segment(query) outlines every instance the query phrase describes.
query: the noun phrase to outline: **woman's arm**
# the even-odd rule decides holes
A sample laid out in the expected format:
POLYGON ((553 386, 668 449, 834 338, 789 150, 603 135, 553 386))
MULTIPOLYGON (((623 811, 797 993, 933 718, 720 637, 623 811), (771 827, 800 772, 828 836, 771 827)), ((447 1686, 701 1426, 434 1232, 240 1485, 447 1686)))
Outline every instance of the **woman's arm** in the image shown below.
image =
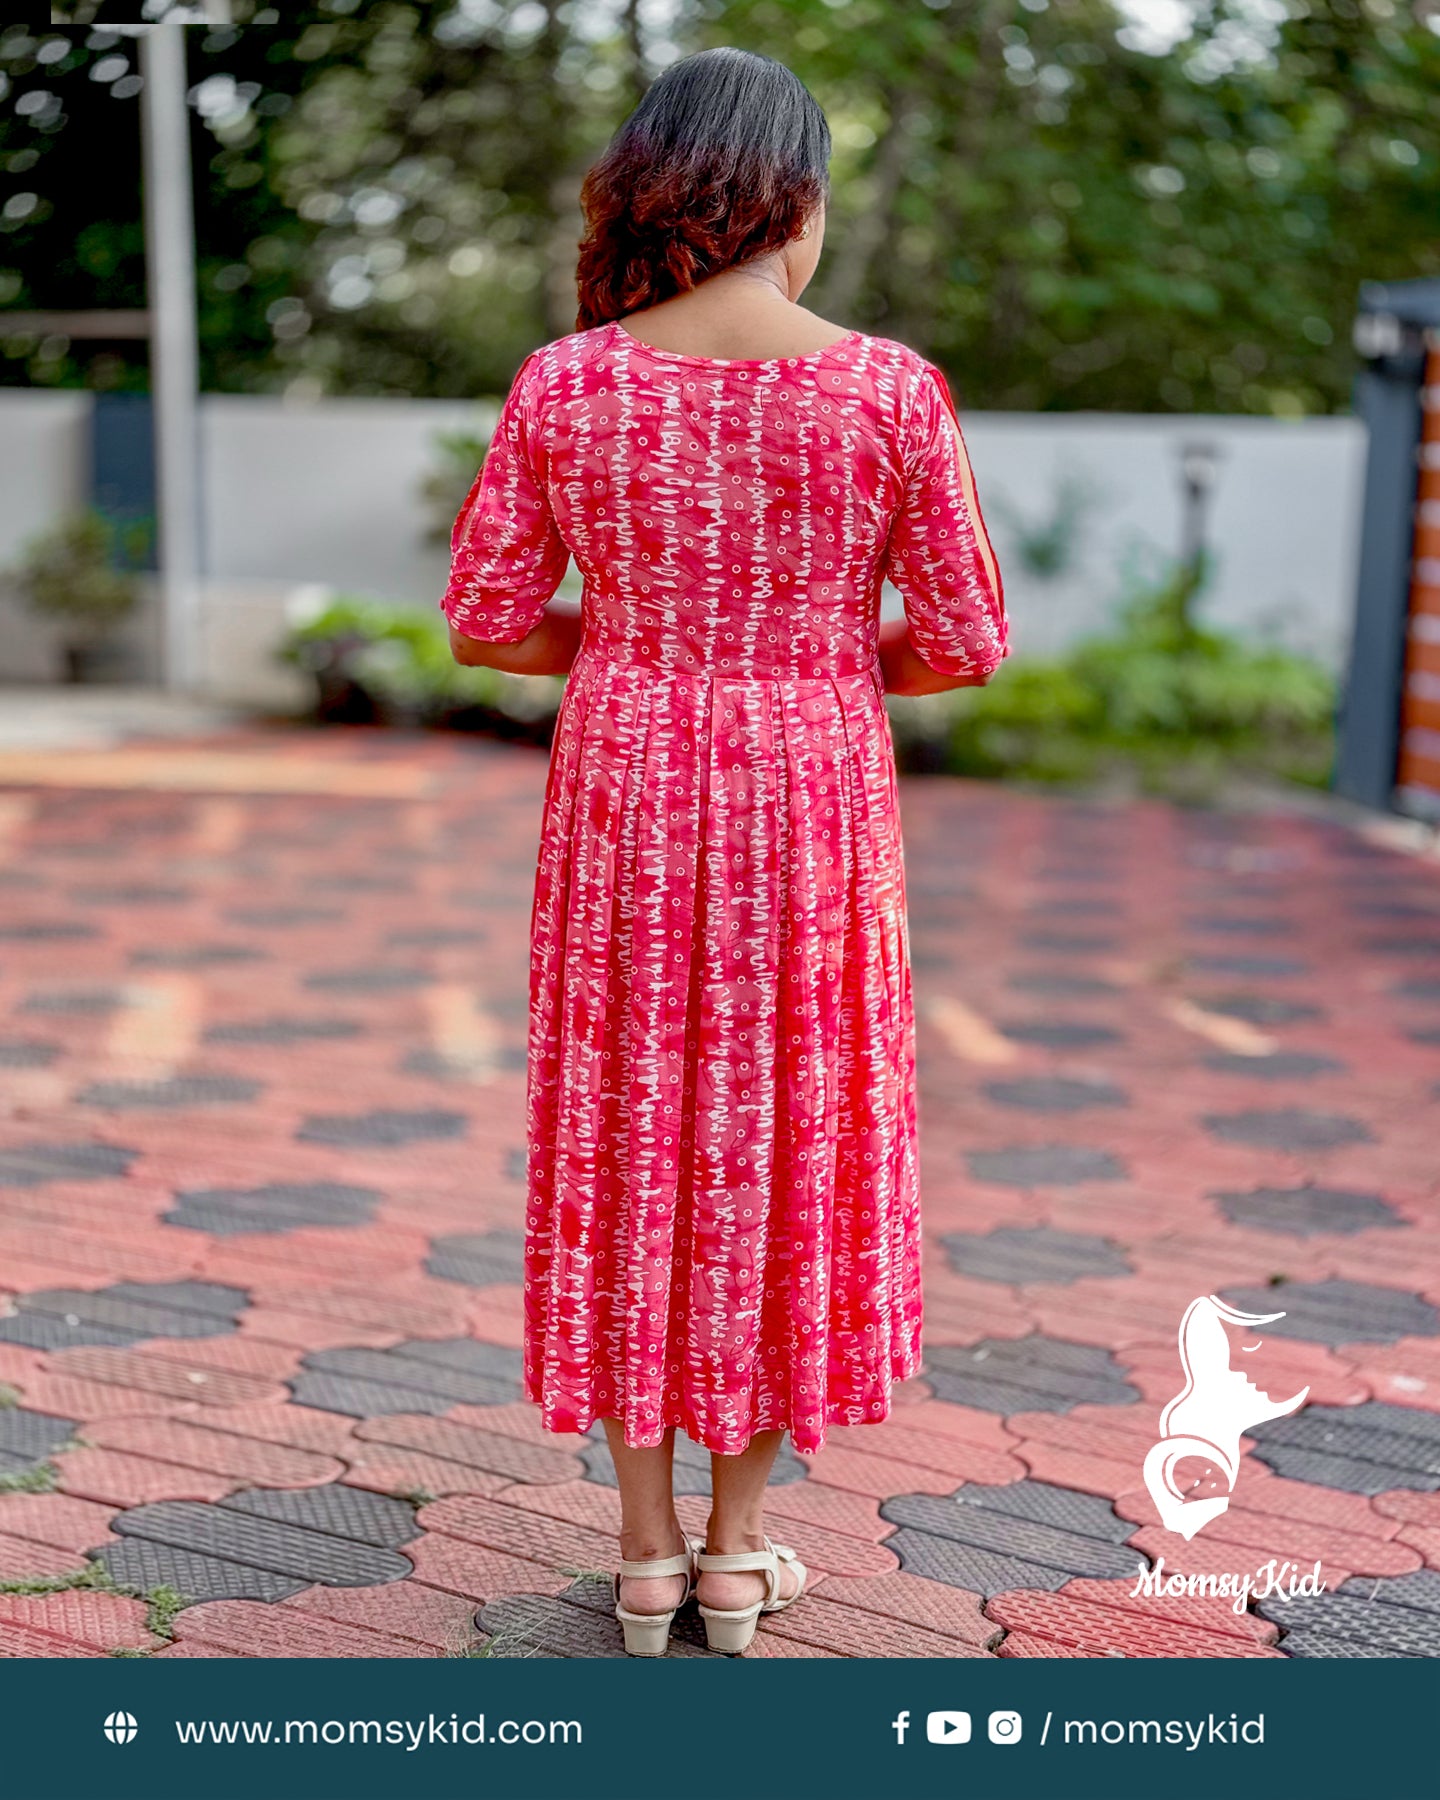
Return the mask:
POLYGON ((979 673, 950 676, 939 674, 918 655, 910 639, 908 620, 901 618, 882 622, 878 634, 878 652, 885 692, 904 697, 932 694, 963 687, 985 685, 990 677, 979 673))
POLYGON ((518 675, 560 675, 570 671, 581 642, 582 620, 581 608, 555 599, 547 602, 539 624, 525 637, 513 642, 488 642, 465 634, 450 625, 450 645, 456 662, 468 666, 483 666, 518 675))

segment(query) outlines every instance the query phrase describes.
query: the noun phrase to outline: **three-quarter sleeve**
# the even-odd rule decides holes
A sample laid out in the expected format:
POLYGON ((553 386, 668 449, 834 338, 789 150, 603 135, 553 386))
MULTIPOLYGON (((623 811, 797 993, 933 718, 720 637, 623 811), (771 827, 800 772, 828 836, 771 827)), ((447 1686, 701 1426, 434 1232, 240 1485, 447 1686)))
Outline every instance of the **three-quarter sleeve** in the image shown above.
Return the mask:
POLYGON ((1008 630, 1001 577, 986 530, 960 425, 942 372, 928 361, 917 384, 905 433, 905 486, 887 543, 884 573, 901 594, 916 653, 937 673, 948 676, 975 674, 988 679, 1008 652, 1008 630))
POLYGON ((568 566, 569 551, 559 532, 532 455, 531 376, 535 352, 521 366, 502 405, 483 463, 456 519, 451 536, 451 571, 439 606, 450 623, 464 635, 491 643, 517 643, 537 627, 568 566))

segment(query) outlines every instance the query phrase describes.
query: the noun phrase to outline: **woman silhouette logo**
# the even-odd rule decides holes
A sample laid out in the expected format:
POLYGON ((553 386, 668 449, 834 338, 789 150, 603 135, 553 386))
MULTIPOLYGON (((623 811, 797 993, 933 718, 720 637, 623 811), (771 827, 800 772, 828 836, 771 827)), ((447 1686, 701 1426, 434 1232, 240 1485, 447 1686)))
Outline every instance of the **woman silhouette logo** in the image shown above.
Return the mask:
POLYGON ((1280 1402, 1258 1389, 1244 1372, 1231 1366, 1231 1347, 1223 1324, 1253 1327, 1285 1317, 1283 1312, 1260 1316, 1237 1311, 1212 1295, 1194 1298, 1183 1315, 1178 1336, 1180 1357, 1186 1380, 1185 1388, 1164 1407, 1158 1420, 1163 1437, 1146 1455, 1143 1474, 1164 1526, 1188 1539, 1226 1510, 1239 1473, 1241 1437, 1254 1425, 1292 1413, 1304 1403, 1310 1387, 1280 1402), (1205 1497, 1190 1497, 1176 1484, 1175 1469, 1182 1460, 1193 1457, 1206 1459, 1224 1473, 1226 1492, 1205 1497))

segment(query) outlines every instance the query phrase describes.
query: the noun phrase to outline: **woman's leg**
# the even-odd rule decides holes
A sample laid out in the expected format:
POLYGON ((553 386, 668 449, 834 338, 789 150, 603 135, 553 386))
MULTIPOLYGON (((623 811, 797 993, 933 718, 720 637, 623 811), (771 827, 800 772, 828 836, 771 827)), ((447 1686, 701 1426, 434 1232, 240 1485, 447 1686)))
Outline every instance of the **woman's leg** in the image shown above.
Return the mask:
MULTIPOLYGON (((735 1455, 711 1454, 712 1502, 705 1548, 714 1555, 764 1550, 763 1510, 766 1487, 784 1433, 778 1430, 754 1434, 745 1452, 735 1455)), ((696 1595, 705 1605, 721 1610, 738 1610, 765 1596, 766 1577, 760 1572, 722 1573, 706 1572, 700 1576, 696 1595)), ((795 1593, 800 1578, 781 1564, 780 1599, 795 1593)))
MULTIPOLYGON (((670 1557, 683 1551, 686 1543, 675 1513, 672 1488, 673 1430, 667 1431, 660 1445, 637 1449, 625 1446, 622 1422, 613 1418, 602 1421, 617 1475, 621 1504, 620 1550, 624 1560, 645 1561, 670 1557)), ((620 1603, 626 1610, 638 1613, 665 1613, 678 1606, 684 1596, 687 1581, 679 1575, 652 1579, 625 1577, 621 1582, 620 1603)))

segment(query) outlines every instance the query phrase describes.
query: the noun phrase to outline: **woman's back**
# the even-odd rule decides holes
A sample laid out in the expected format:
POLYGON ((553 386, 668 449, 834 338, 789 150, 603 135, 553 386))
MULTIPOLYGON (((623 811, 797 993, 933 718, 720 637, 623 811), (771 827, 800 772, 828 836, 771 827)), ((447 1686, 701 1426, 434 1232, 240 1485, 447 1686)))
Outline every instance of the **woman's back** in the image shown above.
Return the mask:
POLYGON ((852 331, 818 350, 783 357, 725 360, 647 345, 615 321, 544 344, 524 362, 507 399, 487 463, 457 526, 451 614, 463 630, 470 624, 463 589, 471 584, 492 640, 524 636, 569 555, 585 577, 583 656, 656 670, 777 678, 868 675, 875 667, 881 578, 888 574, 903 592, 917 647, 947 673, 989 672, 1004 652, 1000 589, 943 378, 919 353, 893 340, 852 331))

